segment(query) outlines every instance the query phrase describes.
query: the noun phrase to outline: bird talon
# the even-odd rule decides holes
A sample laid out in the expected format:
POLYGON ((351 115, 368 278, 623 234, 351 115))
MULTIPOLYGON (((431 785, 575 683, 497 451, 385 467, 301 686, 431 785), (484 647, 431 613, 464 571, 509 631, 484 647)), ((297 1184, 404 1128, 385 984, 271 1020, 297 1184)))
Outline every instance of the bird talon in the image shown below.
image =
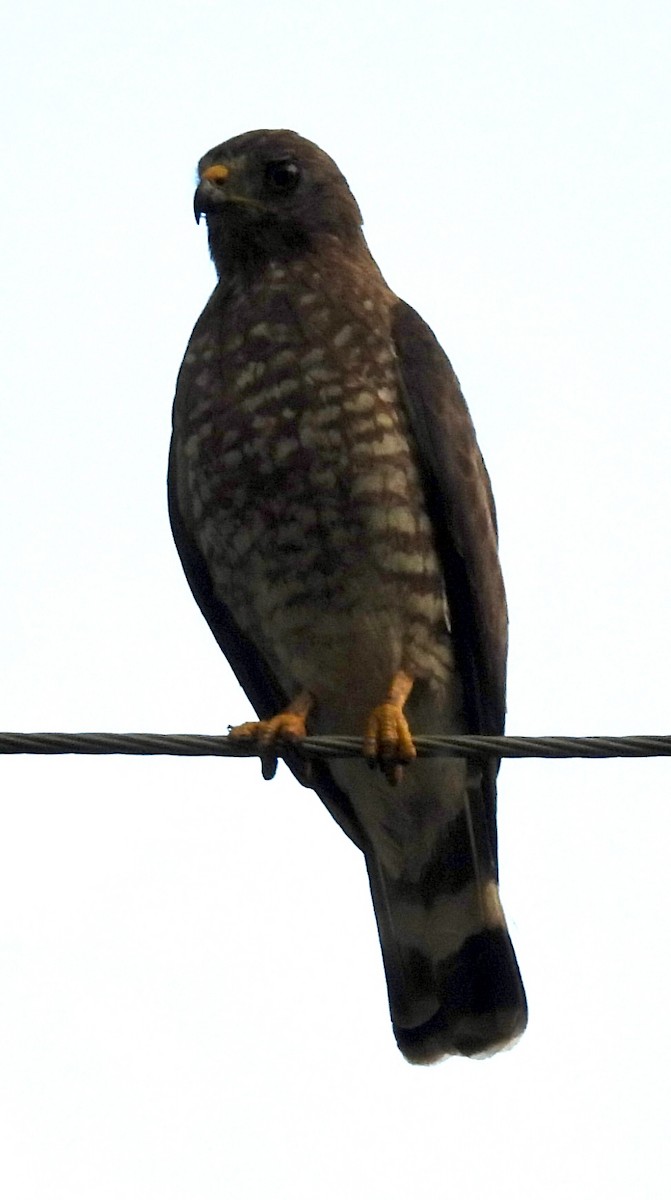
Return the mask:
POLYGON ((369 716, 364 737, 363 752, 367 762, 372 767, 379 765, 387 781, 394 786, 401 781, 404 767, 416 757, 416 751, 407 721, 404 715, 401 704, 394 701, 387 701, 375 708, 369 716))
POLYGON ((260 758, 262 775, 263 781, 269 781, 273 779, 277 771, 278 763, 277 755, 274 754, 268 755, 261 754, 260 758))
POLYGON ((228 731, 228 736, 235 740, 257 740, 260 722, 253 722, 249 721, 235 726, 229 724, 228 731))
POLYGON ((237 726, 229 726, 229 735, 233 740, 254 741, 262 749, 273 747, 279 741, 286 741, 293 742, 305 737, 307 733, 305 719, 305 714, 286 710, 267 720, 246 722, 237 726))
POLYGON ((305 714, 286 710, 267 720, 246 722, 236 726, 229 726, 229 736, 234 740, 249 742, 255 742, 259 752, 263 780, 273 780, 277 770, 278 758, 275 748, 279 741, 295 742, 306 736, 305 714))

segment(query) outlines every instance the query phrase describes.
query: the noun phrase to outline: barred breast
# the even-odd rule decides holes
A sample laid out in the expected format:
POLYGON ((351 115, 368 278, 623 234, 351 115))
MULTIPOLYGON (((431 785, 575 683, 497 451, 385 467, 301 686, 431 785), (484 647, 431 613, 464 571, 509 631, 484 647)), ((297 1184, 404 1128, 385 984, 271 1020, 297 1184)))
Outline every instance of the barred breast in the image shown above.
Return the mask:
POLYGON ((390 308, 395 299, 380 276, 378 290, 371 291, 370 266, 360 278, 353 263, 339 264, 338 279, 348 270, 347 301, 331 287, 321 256, 319 269, 308 260, 269 264, 249 287, 218 288, 193 334, 182 369, 189 376, 175 420, 182 426, 184 492, 194 536, 206 561, 219 599, 229 608, 237 625, 258 645, 289 695, 304 687, 328 705, 329 696, 343 695, 356 672, 358 708, 365 712, 400 668, 439 691, 453 669, 443 582, 403 404, 390 327, 390 308))

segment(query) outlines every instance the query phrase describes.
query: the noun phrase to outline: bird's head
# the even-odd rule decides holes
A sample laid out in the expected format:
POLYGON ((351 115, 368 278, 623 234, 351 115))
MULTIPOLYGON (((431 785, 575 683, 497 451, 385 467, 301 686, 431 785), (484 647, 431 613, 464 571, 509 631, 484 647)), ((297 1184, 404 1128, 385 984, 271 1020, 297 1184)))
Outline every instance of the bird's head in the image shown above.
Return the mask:
POLYGON ((238 265, 251 264, 270 257, 284 257, 306 249, 323 235, 363 244, 361 213, 345 179, 332 159, 314 144, 288 130, 260 130, 239 135, 207 152, 200 161, 198 169, 199 180, 194 199, 194 211, 198 222, 203 214, 207 221, 210 249, 219 275, 238 265))

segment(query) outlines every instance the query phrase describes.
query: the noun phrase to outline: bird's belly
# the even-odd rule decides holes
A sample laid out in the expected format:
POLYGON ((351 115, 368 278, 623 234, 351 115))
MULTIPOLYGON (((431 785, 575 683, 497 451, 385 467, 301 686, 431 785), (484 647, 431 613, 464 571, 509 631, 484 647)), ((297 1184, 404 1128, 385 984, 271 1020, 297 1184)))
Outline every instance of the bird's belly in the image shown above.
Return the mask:
POLYGON ((322 697, 346 694, 357 681, 358 708, 379 700, 397 669, 440 684, 452 668, 442 575, 413 460, 401 431, 385 428, 382 437, 354 443, 344 437, 334 419, 332 427, 323 422, 301 421, 294 430, 256 429, 213 458, 205 452, 192 465, 191 490, 201 508, 198 538, 218 597, 226 604, 236 623, 263 652, 287 692, 303 687, 322 697))

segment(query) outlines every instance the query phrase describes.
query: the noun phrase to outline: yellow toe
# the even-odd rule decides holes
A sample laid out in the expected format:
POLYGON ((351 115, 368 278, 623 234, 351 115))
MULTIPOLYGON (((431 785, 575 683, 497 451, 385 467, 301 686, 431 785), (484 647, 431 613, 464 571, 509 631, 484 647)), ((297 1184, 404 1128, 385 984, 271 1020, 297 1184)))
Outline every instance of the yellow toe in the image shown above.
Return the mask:
POLYGON ((365 757, 371 766, 379 765, 389 782, 396 783, 402 778, 402 768, 416 757, 416 751, 410 730, 401 705, 388 701, 374 708, 368 719, 365 732, 363 749, 365 757))
POLYGON ((267 720, 255 722, 246 722, 240 725, 231 727, 229 731, 229 736, 237 740, 252 740, 265 747, 271 745, 280 740, 297 740, 306 736, 306 724, 304 715, 289 711, 284 711, 267 720))

